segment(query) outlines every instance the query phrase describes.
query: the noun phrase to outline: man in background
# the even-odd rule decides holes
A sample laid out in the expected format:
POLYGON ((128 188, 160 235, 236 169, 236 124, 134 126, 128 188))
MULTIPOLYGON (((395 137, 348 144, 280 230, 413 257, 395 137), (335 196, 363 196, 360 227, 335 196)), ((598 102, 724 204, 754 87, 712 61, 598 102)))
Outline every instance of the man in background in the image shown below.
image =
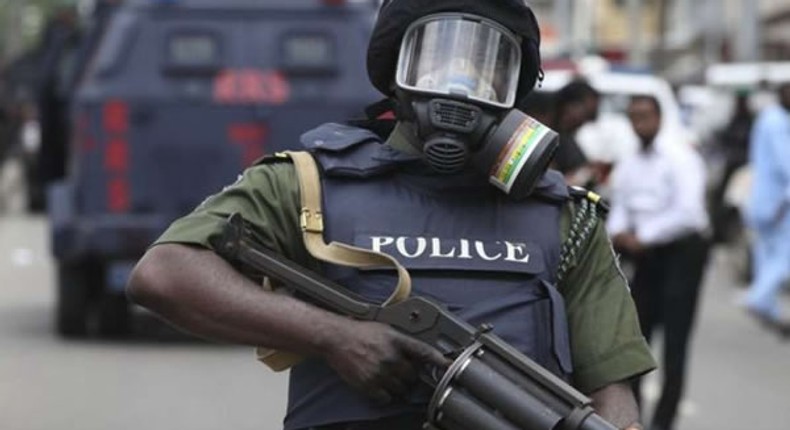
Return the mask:
POLYGON ((725 163, 724 170, 711 198, 711 211, 714 240, 718 242, 724 242, 729 239, 728 228, 734 222, 740 222, 740 215, 737 208, 729 206, 725 200, 725 196, 728 185, 735 172, 748 163, 750 136, 755 115, 753 114, 749 105, 749 92, 742 91, 737 94, 733 115, 725 127, 718 132, 716 141, 724 157, 725 163))
POLYGON ((560 144, 554 157, 553 167, 562 173, 570 185, 585 186, 593 179, 593 173, 590 167, 589 162, 576 140, 577 131, 596 114, 590 110, 591 103, 589 99, 594 91, 585 81, 573 81, 559 90, 554 98, 554 115, 553 128, 560 134, 560 144))
POLYGON ((747 297, 746 304, 750 312, 764 322, 781 329, 784 334, 788 333, 788 324, 782 321, 777 300, 777 294, 790 275, 790 186, 790 82, 779 86, 779 103, 762 111, 758 117, 752 133, 749 160, 752 166, 753 176, 752 192, 746 211, 747 221, 755 233, 754 249, 755 265, 755 276, 747 297))
MULTIPOLYGON (((703 233, 708 228, 708 219, 705 207, 705 173, 703 161, 690 145, 667 139, 670 135, 660 133, 661 111, 656 99, 645 95, 632 98, 628 111, 629 119, 640 142, 640 150, 617 165, 612 176, 612 205, 607 227, 617 249, 635 262, 635 273, 631 288, 644 335, 650 341, 654 329, 661 327, 664 333, 663 370, 663 386, 660 399, 653 416, 651 430, 669 430, 673 428, 684 385, 689 340, 691 336, 701 282, 707 257, 708 245, 703 233)), ((635 390, 638 399, 640 386, 637 380, 635 390)))
POLYGON ((588 160, 594 174, 594 184, 596 192, 608 198, 610 194, 609 178, 614 167, 619 161, 636 152, 639 145, 630 122, 624 113, 601 110, 601 95, 591 86, 587 85, 585 100, 589 114, 588 121, 576 132, 576 141, 588 160))

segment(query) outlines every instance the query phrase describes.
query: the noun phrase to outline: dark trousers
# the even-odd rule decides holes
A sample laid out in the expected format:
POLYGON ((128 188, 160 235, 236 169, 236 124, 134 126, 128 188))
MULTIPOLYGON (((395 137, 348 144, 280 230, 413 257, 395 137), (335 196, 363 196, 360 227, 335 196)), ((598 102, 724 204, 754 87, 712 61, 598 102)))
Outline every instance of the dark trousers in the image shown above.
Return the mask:
MULTIPOLYGON (((709 246, 708 241, 698 234, 693 234, 667 244, 648 249, 636 259, 636 269, 631 287, 632 294, 638 311, 641 328, 647 340, 651 340, 654 331, 659 328, 663 329, 663 359, 660 367, 663 371, 663 384, 660 397, 652 421, 654 429, 668 430, 672 428, 684 388, 689 343, 694 322, 701 283, 708 255, 709 246)), ((637 380, 634 384, 637 400, 641 402, 640 393, 641 383, 637 380)))

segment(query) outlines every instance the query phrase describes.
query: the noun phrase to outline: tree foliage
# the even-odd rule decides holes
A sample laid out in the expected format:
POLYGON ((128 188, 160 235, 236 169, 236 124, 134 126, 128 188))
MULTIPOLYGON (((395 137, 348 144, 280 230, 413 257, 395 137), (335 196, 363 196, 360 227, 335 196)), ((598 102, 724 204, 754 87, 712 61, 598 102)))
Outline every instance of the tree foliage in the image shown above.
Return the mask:
POLYGON ((75 7, 78 0, 0 0, 0 54, 3 60, 8 60, 21 52, 34 46, 39 39, 48 19, 59 9, 64 8, 75 7))

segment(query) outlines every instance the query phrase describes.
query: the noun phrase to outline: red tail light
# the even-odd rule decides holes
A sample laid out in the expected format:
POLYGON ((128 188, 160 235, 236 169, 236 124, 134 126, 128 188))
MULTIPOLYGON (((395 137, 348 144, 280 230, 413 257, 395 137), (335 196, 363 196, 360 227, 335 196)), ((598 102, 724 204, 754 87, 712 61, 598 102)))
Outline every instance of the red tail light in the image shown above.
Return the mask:
POLYGON ((128 106, 126 102, 118 100, 112 100, 104 105, 103 112, 103 125, 106 133, 110 135, 120 133, 126 133, 128 130, 129 121, 128 120, 128 106))
POLYGON ((265 154, 265 146, 269 131, 268 127, 264 124, 258 123, 233 123, 228 126, 227 134, 229 142, 234 145, 240 146, 242 150, 242 167, 248 167, 265 154))
POLYGON ((124 100, 111 100, 104 105, 102 110, 103 140, 101 147, 104 151, 104 167, 106 174, 106 198, 109 211, 115 213, 127 212, 131 205, 131 193, 127 173, 129 169, 129 162, 130 156, 128 142, 129 122, 129 106, 124 100))
POLYGON ((126 173, 128 166, 128 146, 126 140, 123 138, 112 138, 107 141, 105 149, 104 165, 106 170, 113 173, 126 173))
POLYGON ((108 207, 110 211, 115 213, 128 212, 130 205, 130 195, 128 181, 124 178, 110 179, 107 185, 107 193, 108 207))

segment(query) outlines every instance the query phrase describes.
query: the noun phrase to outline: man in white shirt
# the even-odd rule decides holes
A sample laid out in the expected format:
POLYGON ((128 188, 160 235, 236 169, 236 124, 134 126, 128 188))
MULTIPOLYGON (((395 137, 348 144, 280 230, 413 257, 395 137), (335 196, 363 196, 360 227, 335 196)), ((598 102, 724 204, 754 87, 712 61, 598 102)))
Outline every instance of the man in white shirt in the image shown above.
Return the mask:
MULTIPOLYGON (((663 327, 664 339, 663 369, 664 381, 662 393, 653 418, 652 430, 672 430, 683 389, 688 345, 693 324, 699 290, 707 258, 708 246, 704 233, 708 227, 708 217, 705 207, 705 168, 701 158, 689 144, 667 140, 672 135, 660 133, 661 115, 660 106, 653 97, 637 96, 632 99, 627 114, 640 142, 640 150, 619 163, 612 175, 612 204, 607 226, 616 249, 634 260, 636 269, 631 288, 644 335, 650 340, 652 331, 659 326, 663 327)), ((638 381, 634 386, 639 396, 638 381)))
POLYGON ((595 170, 595 191, 606 198, 611 197, 611 173, 614 167, 622 160, 638 151, 639 145, 638 140, 628 119, 625 114, 612 112, 602 112, 592 121, 587 123, 577 132, 576 137, 579 145, 595 170))

